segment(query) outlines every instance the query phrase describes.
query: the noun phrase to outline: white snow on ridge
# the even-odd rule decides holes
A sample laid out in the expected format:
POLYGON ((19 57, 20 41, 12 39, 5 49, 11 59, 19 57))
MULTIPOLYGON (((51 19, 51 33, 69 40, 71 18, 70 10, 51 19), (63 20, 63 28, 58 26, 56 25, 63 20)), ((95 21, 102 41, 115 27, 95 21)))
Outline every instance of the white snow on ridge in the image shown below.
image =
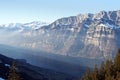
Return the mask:
POLYGON ((107 24, 101 24, 98 26, 102 26, 108 28, 115 29, 120 28, 120 26, 117 26, 106 23, 107 24))
POLYGON ((86 24, 85 25, 88 29, 90 26, 86 24))
POLYGON ((4 80, 6 79, 0 78, 0 80, 4 80))
POLYGON ((40 27, 48 25, 50 23, 45 22, 35 21, 34 22, 23 24, 26 28, 27 27, 34 29, 39 29, 40 27))
POLYGON ((10 67, 10 65, 9 64, 5 64, 6 67, 10 67))
POLYGON ((0 25, 0 27, 1 29, 10 30, 21 32, 25 30, 35 30, 41 28, 43 26, 49 25, 49 23, 45 22, 36 21, 32 22, 23 24, 17 23, 4 24, 0 25))

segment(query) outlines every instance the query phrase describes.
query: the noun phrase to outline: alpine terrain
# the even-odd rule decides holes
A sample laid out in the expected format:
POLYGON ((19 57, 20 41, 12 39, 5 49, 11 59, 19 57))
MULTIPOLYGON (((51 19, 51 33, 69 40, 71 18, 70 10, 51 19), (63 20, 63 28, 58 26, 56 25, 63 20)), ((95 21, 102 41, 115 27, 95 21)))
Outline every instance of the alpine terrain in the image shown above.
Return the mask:
POLYGON ((65 17, 57 20, 54 22, 50 24, 42 22, 34 22, 23 24, 15 24, 1 25, 0 28, 0 34, 1 38, 0 42, 3 44, 5 44, 20 47, 25 48, 52 53, 62 55, 76 57, 82 57, 96 59, 101 59, 112 58, 116 55, 115 54, 120 46, 119 39, 120 41, 120 10, 116 11, 111 11, 105 12, 107 11, 102 11, 98 13, 94 14, 89 13, 87 14, 80 14, 76 16, 65 17))

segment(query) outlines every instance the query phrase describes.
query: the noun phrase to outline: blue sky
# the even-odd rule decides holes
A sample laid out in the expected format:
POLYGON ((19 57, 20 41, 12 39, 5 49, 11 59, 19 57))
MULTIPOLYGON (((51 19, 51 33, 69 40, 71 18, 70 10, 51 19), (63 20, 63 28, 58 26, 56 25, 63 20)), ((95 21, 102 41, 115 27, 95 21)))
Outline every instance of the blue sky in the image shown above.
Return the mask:
POLYGON ((109 11, 110 10, 120 10, 120 0, 0 0, 0 24, 11 23, 24 23, 34 21, 40 21, 51 22, 55 21, 55 20, 63 17, 74 16, 79 14, 80 13, 96 13, 103 10, 109 11))

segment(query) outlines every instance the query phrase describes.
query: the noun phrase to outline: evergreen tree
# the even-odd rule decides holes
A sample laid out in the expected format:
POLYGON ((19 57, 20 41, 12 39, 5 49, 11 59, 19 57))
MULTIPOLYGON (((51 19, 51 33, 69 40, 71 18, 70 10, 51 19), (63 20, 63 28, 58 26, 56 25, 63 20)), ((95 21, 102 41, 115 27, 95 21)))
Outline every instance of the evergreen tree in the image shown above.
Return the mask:
POLYGON ((16 63, 14 61, 12 65, 10 68, 9 77, 8 75, 8 80, 20 80, 20 78, 18 74, 17 75, 16 67, 16 63))
POLYGON ((102 62, 99 70, 99 80, 105 80, 105 74, 106 72, 105 68, 105 64, 106 63, 102 62))
POLYGON ((117 80, 115 79, 114 78, 114 77, 110 75, 106 75, 105 79, 102 80, 117 80))
POLYGON ((114 67, 115 71, 119 71, 120 73, 120 49, 119 49, 117 54, 114 60, 114 67))
POLYGON ((120 80, 120 72, 117 72, 116 80, 120 80))
POLYGON ((97 65, 96 64, 94 68, 92 80, 98 80, 98 75, 99 77, 97 65))
POLYGON ((86 72, 85 76, 82 77, 82 80, 92 80, 92 74, 89 68, 88 68, 86 72))
POLYGON ((105 65, 103 61, 99 70, 98 69, 96 65, 95 66, 95 67, 93 71, 94 72, 90 72, 90 69, 83 78, 82 80, 120 80, 120 49, 119 49, 117 54, 114 60, 114 62, 111 61, 113 60, 107 60, 105 65))
POLYGON ((106 62, 105 69, 106 73, 104 74, 108 75, 112 75, 113 73, 113 64, 112 60, 107 60, 106 62))

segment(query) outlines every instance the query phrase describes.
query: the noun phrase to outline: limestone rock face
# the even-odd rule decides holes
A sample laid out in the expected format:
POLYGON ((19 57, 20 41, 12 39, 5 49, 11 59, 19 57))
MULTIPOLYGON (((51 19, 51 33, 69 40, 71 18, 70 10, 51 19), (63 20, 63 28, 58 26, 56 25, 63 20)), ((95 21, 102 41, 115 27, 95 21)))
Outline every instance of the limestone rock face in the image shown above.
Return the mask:
MULTIPOLYGON (((53 46, 53 50, 51 49, 52 52, 64 55, 68 55, 78 57, 78 56, 82 57, 97 58, 101 58, 114 57, 115 54, 117 50, 120 46, 119 42, 120 32, 120 11, 108 11, 110 12, 101 11, 100 13, 94 14, 90 14, 90 13, 83 15, 84 14, 79 14, 79 15, 66 18, 59 19, 46 27, 43 27, 38 30, 48 30, 48 32, 50 39, 52 36, 53 41, 52 45, 55 45, 53 46)), ((48 41, 49 43, 52 41, 48 41)))

